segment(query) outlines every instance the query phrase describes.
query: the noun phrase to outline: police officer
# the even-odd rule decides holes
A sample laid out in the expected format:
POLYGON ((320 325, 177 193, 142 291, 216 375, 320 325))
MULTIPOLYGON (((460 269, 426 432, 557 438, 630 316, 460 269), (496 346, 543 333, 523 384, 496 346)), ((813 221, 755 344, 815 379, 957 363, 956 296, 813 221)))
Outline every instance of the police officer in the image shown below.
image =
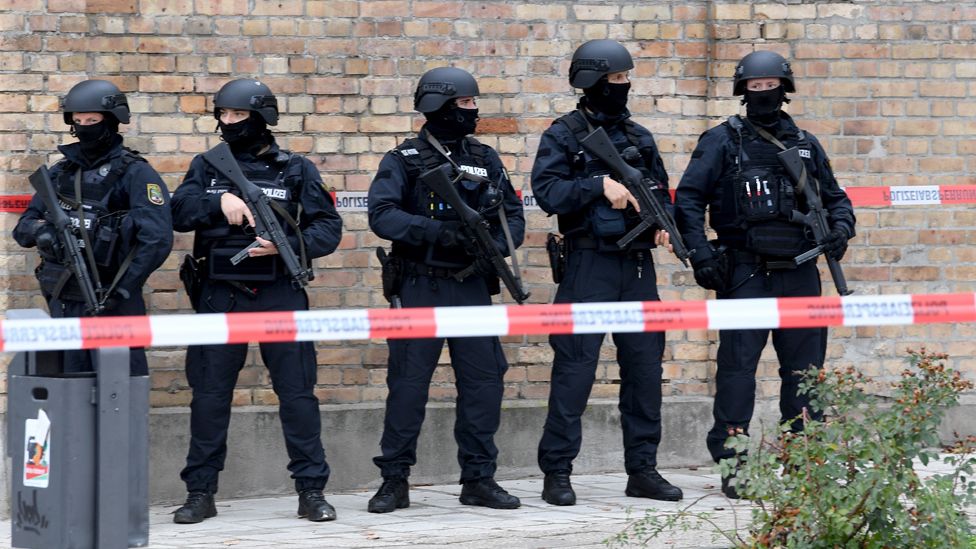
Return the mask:
MULTIPOLYGON (((145 315, 146 309, 142 294, 142 288, 150 274, 164 262, 172 247, 173 234, 167 187, 154 169, 136 152, 124 147, 118 125, 130 123, 130 112, 125 95, 113 83, 102 80, 86 80, 72 87, 62 101, 63 119, 79 141, 58 147, 64 158, 51 167, 50 176, 65 213, 72 218, 86 261, 87 270, 104 308, 101 314, 112 316, 145 315)), ((77 280, 57 252, 53 226, 45 220, 46 206, 36 194, 12 231, 14 238, 23 248, 37 246, 42 259, 36 274, 53 318, 85 316, 88 307, 77 280)), ((92 371, 92 363, 88 351, 64 351, 64 370, 69 372, 92 371)), ((133 348, 130 353, 131 375, 149 375, 143 348, 133 348)))
MULTIPOLYGON (((651 132, 630 119, 627 103, 633 59, 625 47, 616 41, 604 39, 586 42, 574 52, 568 77, 573 88, 582 88, 584 93, 575 111, 557 119, 541 137, 530 182, 541 209, 556 216, 568 253, 566 269, 555 296, 555 303, 659 300, 650 249, 658 245, 669 246, 669 235, 663 231, 647 230, 624 249, 617 247, 616 241, 639 223, 637 201, 624 185, 612 179, 608 167, 582 150, 579 142, 597 127, 603 127, 622 156, 658 185, 653 191, 670 208, 666 173, 651 132)), ((621 378, 619 402, 623 432, 628 496, 674 501, 681 499, 682 491, 664 480, 656 470, 656 451, 661 438, 662 358, 665 342, 664 333, 614 333, 621 378)), ((558 334, 549 337, 554 353, 548 414, 538 450, 538 463, 545 476, 542 498, 552 505, 573 505, 577 499, 569 478, 582 441, 581 420, 593 383, 604 334, 558 334)))
MULTIPOLYGON (((478 178, 461 178, 455 185, 462 199, 473 208, 485 211, 497 246, 504 254, 510 251, 499 220, 505 217, 513 248, 521 244, 525 232, 522 205, 495 150, 468 136, 476 129, 478 84, 472 75, 461 69, 443 66, 424 73, 414 95, 414 107, 427 118, 417 137, 408 139, 384 156, 369 190, 369 227, 381 238, 392 240, 392 260, 398 263, 402 277, 394 283, 403 307, 490 306, 492 293, 498 293, 498 279, 490 265, 470 254, 469 235, 452 209, 418 178, 425 171, 449 162, 455 174, 470 173, 478 178), (462 278, 461 272, 475 263, 475 273, 462 278), (504 210, 504 217, 492 213, 490 205, 504 210), (490 199, 500 195, 501 203, 490 199)), ((518 508, 521 502, 494 482, 497 450, 492 437, 499 426, 504 374, 508 366, 497 337, 448 338, 458 394, 454 433, 458 448, 462 504, 504 509, 518 508)), ((368 505, 369 512, 384 513, 409 506, 408 477, 416 459, 417 441, 425 413, 429 385, 445 338, 389 339, 388 392, 380 455, 374 458, 384 481, 368 505)))
MULTIPOLYGON (((732 91, 746 106, 746 118, 736 115, 702 135, 676 193, 676 223, 689 248, 697 250, 692 260, 696 282, 704 288, 716 291, 719 299, 819 296, 822 288, 815 260, 797 266, 793 258, 815 246, 804 226, 788 222, 791 210, 808 211, 799 184, 814 185, 829 216, 830 234, 823 246, 829 256, 840 261, 854 232, 855 220, 851 203, 835 179, 826 153, 814 135, 799 129, 791 117, 780 109, 795 89, 792 68, 782 56, 770 51, 756 51, 745 56, 736 67, 732 91), (776 155, 795 145, 810 177, 803 183, 791 179, 776 155), (708 242, 704 227, 706 206, 718 241, 708 242)), ((754 408, 756 368, 770 330, 721 330, 717 364, 714 424, 707 437, 708 448, 715 462, 735 455, 725 444, 731 432, 747 432, 754 408)), ((798 372, 824 364, 827 336, 826 328, 772 330, 773 342, 780 364, 781 389, 780 406, 782 421, 793 421, 809 403, 807 397, 797 394, 798 372)), ((739 498, 733 474, 722 479, 722 490, 728 497, 739 498)), ((793 428, 800 429, 803 424, 794 421, 793 428)))
MULTIPOLYGON (((254 218, 235 186, 199 155, 194 158, 172 201, 176 231, 195 231, 194 252, 202 277, 194 309, 199 313, 256 312, 308 310, 308 294, 294 283, 272 242, 253 235, 254 218), (260 245, 249 250, 247 258, 235 265, 228 258, 256 242, 260 245)), ((268 128, 278 123, 278 100, 266 85, 253 79, 237 79, 223 85, 214 97, 214 113, 223 140, 228 143, 244 176, 275 201, 277 218, 295 252, 305 261, 334 252, 340 240, 341 220, 316 168, 307 158, 280 148, 268 128)), ((189 493, 185 504, 175 512, 175 523, 196 523, 215 515, 214 496, 226 455, 226 440, 234 386, 247 357, 247 344, 189 346, 185 369, 193 394, 191 405, 191 442, 182 476, 189 493)), ((298 516, 314 521, 335 520, 336 512, 321 494, 330 474, 322 445, 319 403, 314 393, 317 369, 313 342, 260 343, 261 358, 268 369, 278 402, 291 474, 299 495, 298 516)))

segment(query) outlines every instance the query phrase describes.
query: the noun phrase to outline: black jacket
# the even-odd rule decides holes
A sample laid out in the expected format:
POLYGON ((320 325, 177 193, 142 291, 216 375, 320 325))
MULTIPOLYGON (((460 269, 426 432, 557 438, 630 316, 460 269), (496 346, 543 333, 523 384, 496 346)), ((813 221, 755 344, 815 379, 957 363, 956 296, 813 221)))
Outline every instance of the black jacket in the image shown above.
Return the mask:
MULTIPOLYGON (((284 180, 291 202, 300 207, 301 214, 298 219, 307 254, 310 259, 330 254, 338 247, 341 237, 342 221, 316 167, 306 157, 291 158, 291 154, 281 150, 273 141, 268 150, 257 156, 246 153, 235 154, 235 158, 245 176, 250 179, 257 173, 274 172, 288 168, 289 172, 284 180)), ((175 190, 172 203, 174 226, 177 231, 184 232, 197 231, 195 250, 207 245, 207 234, 244 234, 240 227, 230 227, 221 209, 219 188, 230 188, 230 192, 240 196, 233 185, 222 179, 218 182, 216 170, 199 155, 193 159, 181 185, 175 190)), ((295 251, 299 252, 298 239, 288 224, 279 219, 295 251)))
MULTIPOLYGON (((567 123, 560 119, 547 129, 541 137, 531 175, 531 185, 536 199, 542 210, 558 216, 560 232, 565 235, 592 234, 591 210, 601 204, 610 205, 603 196, 603 176, 609 174, 608 168, 582 151, 578 138, 567 123)), ((668 190, 668 177, 652 134, 644 127, 629 120, 629 112, 612 119, 599 114, 588 113, 585 120, 583 110, 579 109, 566 116, 575 120, 569 121, 585 128, 586 118, 594 127, 602 125, 619 152, 630 146, 636 146, 641 153, 643 164, 641 171, 658 183, 657 196, 668 209, 671 202, 668 190)), ((633 208, 629 205, 625 213, 628 219, 628 230, 638 222, 633 208)), ((645 231, 637 241, 652 242, 654 231, 645 231)))
MULTIPOLYGON (((129 211, 121 223, 119 247, 116 254, 118 258, 125 258, 132 249, 136 250, 130 264, 117 285, 132 295, 139 294, 149 275, 163 263, 170 253, 173 243, 173 228, 169 204, 170 196, 165 184, 157 172, 146 162, 140 159, 129 163, 125 171, 113 184, 108 194, 106 204, 109 212, 129 211)), ((123 154, 122 138, 118 135, 115 145, 101 158, 91 161, 84 156, 78 143, 59 146, 59 150, 65 157, 50 169, 51 180, 56 184, 64 177, 74 173, 79 167, 85 172, 97 169, 117 161, 123 154)), ((35 195, 13 230, 13 237, 22 247, 35 247, 35 222, 44 218, 45 207, 39 197, 35 195)), ((116 272, 101 272, 103 285, 107 287, 116 272)))
MULTIPOLYGON (((705 211, 709 211, 709 224, 716 232, 719 241, 733 248, 741 248, 744 238, 744 230, 736 221, 735 201, 725 183, 737 170, 738 145, 736 133, 727 121, 703 133, 676 191, 675 218, 677 227, 689 249, 709 250, 705 230, 705 211)), ((847 232, 849 238, 855 235, 855 217, 851 202, 834 177, 827 155, 815 136, 807 132, 803 132, 810 149, 810 158, 805 160, 810 177, 820 182, 822 204, 829 215, 830 228, 841 228, 847 232)), ((792 118, 783 112, 778 125, 770 132, 788 146, 797 144, 798 129, 792 118)), ((743 129, 743 139, 760 139, 746 123, 743 129)))
MULTIPOLYGON (((369 189, 368 210, 370 228, 380 237, 394 242, 395 249, 412 250, 431 247, 439 248, 438 237, 444 222, 439 216, 420 211, 423 207, 418 203, 419 193, 417 177, 422 169, 421 154, 413 154, 412 144, 430 147, 421 140, 409 140, 383 157, 369 189)), ((486 172, 483 176, 492 183, 499 183, 503 198, 502 204, 513 243, 516 248, 524 241, 525 223, 522 202, 516 194, 500 159, 494 150, 470 138, 466 138, 452 143, 442 143, 464 167, 464 159, 473 159, 472 147, 480 147, 486 172)), ((506 255, 510 254, 497 215, 487 215, 497 247, 506 255)), ((435 249, 433 255, 439 257, 454 257, 450 250, 435 249)), ((438 156, 433 161, 439 164, 448 161, 438 156)), ((469 193, 461 190, 462 198, 469 193)), ((421 129, 421 136, 425 135, 426 129, 421 129)), ((468 204, 476 208, 478 204, 468 204)))

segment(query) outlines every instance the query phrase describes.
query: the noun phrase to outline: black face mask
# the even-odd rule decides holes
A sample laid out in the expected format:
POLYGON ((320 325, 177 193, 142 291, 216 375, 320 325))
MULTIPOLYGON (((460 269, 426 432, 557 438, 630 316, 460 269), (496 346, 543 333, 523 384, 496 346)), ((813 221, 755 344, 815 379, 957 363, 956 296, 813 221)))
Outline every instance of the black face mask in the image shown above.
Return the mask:
POLYGON ((93 160, 97 159, 104 155, 111 147, 113 143, 112 137, 118 133, 118 123, 111 121, 107 118, 98 123, 89 125, 72 124, 72 133, 78 138, 82 152, 86 158, 93 160))
POLYGON ((584 94, 588 100, 587 105, 596 110, 605 114, 612 115, 620 115, 626 108, 629 91, 631 87, 631 83, 609 83, 604 77, 593 86, 584 90, 584 94))
POLYGON ((430 132, 439 139, 452 141, 474 133, 476 129, 479 113, 478 109, 464 109, 452 104, 432 113, 424 113, 428 120, 427 127, 430 132))
POLYGON ((763 123, 768 123, 777 121, 780 109, 785 99, 785 93, 783 85, 773 89, 761 91, 754 91, 746 90, 744 96, 744 102, 747 108, 747 118, 763 123))
POLYGON ((231 148, 233 152, 255 152, 267 144, 267 126, 262 117, 253 113, 249 117, 236 123, 228 124, 218 121, 218 127, 221 132, 221 137, 231 148))

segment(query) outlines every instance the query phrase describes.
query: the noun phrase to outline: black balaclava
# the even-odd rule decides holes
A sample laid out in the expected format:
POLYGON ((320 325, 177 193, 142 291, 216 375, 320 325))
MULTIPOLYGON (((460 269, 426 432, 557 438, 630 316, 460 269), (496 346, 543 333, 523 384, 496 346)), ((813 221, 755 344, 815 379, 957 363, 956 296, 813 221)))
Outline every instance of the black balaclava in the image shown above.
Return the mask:
POLYGON ((437 110, 423 115, 427 118, 426 127, 437 139, 447 141, 454 141, 474 133, 477 125, 479 109, 466 109, 457 107, 455 101, 450 101, 437 110))
POLYGON ((609 83, 607 77, 603 76, 596 84, 588 88, 584 89, 584 94, 587 99, 587 105, 592 109, 611 116, 615 116, 622 113, 626 110, 628 95, 632 83, 609 83))
POLYGON ((780 110, 783 103, 790 101, 786 98, 784 86, 781 85, 773 89, 761 91, 757 91, 745 90, 743 101, 747 109, 747 116, 750 120, 766 126, 776 123, 779 119, 780 110))
POLYGON ((222 139, 227 143, 235 154, 246 152, 256 155, 263 148, 271 142, 270 135, 265 120, 258 113, 252 112, 249 117, 236 123, 226 124, 218 121, 218 129, 220 130, 222 139))
POLYGON ((118 135, 119 120, 109 113, 104 113, 104 119, 96 124, 86 125, 72 124, 71 133, 78 138, 82 153, 88 160, 97 160, 107 153, 115 143, 114 136, 118 135))

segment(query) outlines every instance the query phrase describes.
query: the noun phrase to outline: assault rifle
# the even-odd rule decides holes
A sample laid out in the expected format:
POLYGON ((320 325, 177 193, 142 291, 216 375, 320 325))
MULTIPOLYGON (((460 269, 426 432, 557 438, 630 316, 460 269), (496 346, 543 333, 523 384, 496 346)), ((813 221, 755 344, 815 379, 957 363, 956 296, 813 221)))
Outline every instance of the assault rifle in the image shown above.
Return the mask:
MULTIPOLYGON (((455 177, 453 166, 447 162, 420 174, 419 179, 456 211, 471 237, 471 242, 477 251, 476 255, 489 261, 515 301, 520 305, 531 295, 523 289, 519 281, 506 262, 489 232, 489 223, 483 216, 464 202, 455 188, 455 182, 462 174, 455 177)), ((455 277, 462 279, 473 273, 475 267, 471 266, 458 273, 455 277)))
MULTIPOLYGON (((46 166, 42 166, 29 176, 29 182, 43 202, 46 209, 45 219, 54 226, 56 243, 38 242, 39 247, 49 245, 53 248, 59 263, 66 265, 75 277, 83 295, 86 306, 86 313, 92 316, 96 316, 105 310, 104 300, 99 298, 99 289, 94 284, 77 237, 74 233, 71 219, 64 211, 61 206, 46 166)), ((42 234, 41 239, 46 238, 42 234)))
MULTIPOLYGON (((297 289, 305 287, 315 277, 312 269, 306 266, 304 259, 297 256, 287 239, 286 235, 273 210, 276 205, 260 188, 245 177, 234 157, 230 148, 226 143, 221 143, 201 156, 219 172, 237 186, 241 193, 242 198, 252 213, 255 225, 254 230, 256 235, 274 244, 292 280, 292 285, 297 289)), ((248 257, 248 251, 261 245, 256 241, 243 249, 230 259, 231 263, 236 265, 248 257)), ((287 213, 282 209, 283 217, 287 213)))
POLYGON ((618 240, 616 246, 623 248, 645 231, 655 225, 669 234, 674 253, 685 267, 689 267, 688 260, 694 252, 686 247, 676 227, 674 220, 650 189, 651 179, 645 179, 640 171, 629 164, 622 158, 603 127, 598 127, 579 142, 582 147, 588 152, 606 164, 614 174, 615 178, 627 188, 636 199, 640 207, 639 214, 641 218, 640 224, 618 240))
MULTIPOLYGON (((778 158, 793 180, 797 182, 797 187, 803 194, 807 205, 808 213, 804 214, 796 210, 792 211, 790 217, 790 222, 804 225, 809 229, 817 245, 812 249, 794 258, 795 263, 799 265, 824 253, 823 244, 831 232, 827 219, 827 215, 823 207, 819 192, 808 179, 805 165, 800 155, 799 148, 792 147, 778 153, 778 158)), ((829 270, 838 294, 842 296, 850 295, 853 291, 848 289, 846 279, 839 261, 825 254, 829 270)))

